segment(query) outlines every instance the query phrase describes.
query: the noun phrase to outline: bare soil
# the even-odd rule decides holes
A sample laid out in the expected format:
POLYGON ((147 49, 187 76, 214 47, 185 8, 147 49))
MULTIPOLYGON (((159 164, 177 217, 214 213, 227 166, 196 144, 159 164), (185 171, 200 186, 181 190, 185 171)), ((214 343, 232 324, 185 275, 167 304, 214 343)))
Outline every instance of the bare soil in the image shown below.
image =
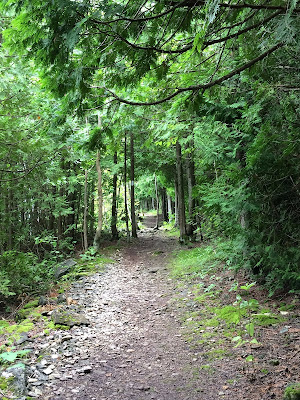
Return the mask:
MULTIPOLYGON (((165 236, 161 230, 154 231, 155 217, 148 217, 145 222, 146 229, 139 233, 139 238, 133 241, 116 253, 116 263, 108 267, 105 273, 85 279, 81 286, 76 284, 69 294, 74 297, 80 292, 79 302, 83 304, 85 315, 93 323, 88 327, 73 327, 69 333, 75 340, 72 348, 68 348, 69 355, 62 356, 56 366, 56 375, 44 390, 41 399, 46 400, 74 399, 79 400, 195 400, 236 399, 253 400, 282 399, 283 390, 287 383, 299 381, 299 318, 294 318, 284 326, 269 327, 261 330, 260 337, 262 345, 257 348, 256 358, 263 360, 269 366, 262 372, 262 367, 251 373, 245 369, 246 352, 240 349, 225 352, 223 357, 207 358, 206 347, 187 342, 181 320, 185 309, 177 305, 176 298, 183 291, 187 297, 191 294, 188 287, 181 287, 169 277, 167 264, 173 251, 180 249, 177 239, 165 236)), ((229 340, 224 346, 226 350, 233 347, 229 340)))

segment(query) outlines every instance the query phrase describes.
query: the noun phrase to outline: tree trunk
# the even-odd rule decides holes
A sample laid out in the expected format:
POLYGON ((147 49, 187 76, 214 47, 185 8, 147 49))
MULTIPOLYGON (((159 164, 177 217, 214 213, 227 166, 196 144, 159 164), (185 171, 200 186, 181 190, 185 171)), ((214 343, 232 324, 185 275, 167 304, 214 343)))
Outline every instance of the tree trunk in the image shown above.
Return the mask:
POLYGON ((177 172, 176 170, 175 183, 175 187, 174 185, 175 193, 174 209, 175 213, 175 222, 174 226, 176 227, 179 227, 179 222, 178 205, 178 185, 177 172))
POLYGON ((155 174, 155 186, 156 202, 156 224, 154 228, 155 229, 159 229, 159 202, 158 187, 157 178, 155 174))
MULTIPOLYGON (((117 225, 117 173, 115 172, 113 176, 113 190, 112 207, 111 226, 112 240, 117 240, 119 236, 118 234, 117 225)), ((117 152, 115 152, 114 155, 114 164, 117 165, 117 152)))
POLYGON ((10 186, 8 189, 6 206, 7 224, 7 250, 12 250, 13 246, 13 225, 12 206, 12 190, 10 186))
MULTIPOLYGON (((62 239, 63 235, 63 217, 60 213, 57 218, 57 233, 58 241, 59 243, 62 239)), ((62 198, 64 194, 64 190, 63 187, 60 187, 59 192, 59 196, 62 198)))
POLYGON ((90 204, 89 221, 89 225, 88 232, 90 238, 92 236, 94 232, 95 222, 95 197, 94 193, 95 183, 94 179, 93 179, 89 186, 89 190, 88 203, 90 204))
POLYGON ((98 216, 97 227, 96 232, 94 238, 94 242, 93 244, 98 250, 100 245, 100 240, 102 232, 103 220, 103 202, 102 181, 102 172, 100 160, 100 152, 101 151, 97 150, 96 160, 97 180, 98 203, 98 216))
POLYGON ((131 187, 131 214, 132 232, 132 236, 133 238, 137 238, 137 229, 136 222, 135 207, 134 178, 134 140, 133 133, 131 130, 130 139, 130 145, 131 165, 130 171, 131 187))
MULTIPOLYGON (((195 211, 196 206, 196 202, 193 193, 193 188, 194 190, 196 180, 195 179, 195 174, 194 155, 192 150, 191 152, 187 154, 186 164, 187 170, 188 195, 188 210, 189 220, 187 226, 187 235, 192 238, 194 236, 194 232, 197 226, 195 211)), ((191 150, 193 147, 193 143, 190 143, 191 150)))
POLYGON ((184 195, 183 176, 182 159, 181 150, 181 146, 179 142, 177 140, 176 147, 176 164, 177 170, 178 192, 178 213, 179 221, 180 237, 180 241, 184 243, 186 236, 186 227, 185 206, 184 195))
POLYGON ((172 218, 172 202, 171 197, 167 192, 167 197, 168 213, 168 221, 171 222, 172 218))
MULTIPOLYGON (((97 181, 98 204, 98 211, 97 226, 94 238, 93 244, 98 250, 100 245, 100 240, 102 232, 103 220, 103 200, 102 183, 102 179, 101 158, 100 149, 97 149, 96 159, 97 181)), ((99 113, 98 116, 98 127, 101 127, 101 118, 99 113)))
POLYGON ((167 202, 167 198, 166 189, 164 186, 161 190, 161 202, 162 206, 161 207, 162 211, 163 221, 168 222, 167 202))
POLYGON ((87 222, 88 204, 87 185, 88 187, 88 172, 89 171, 85 170, 85 174, 84 193, 84 213, 83 230, 84 248, 85 251, 87 251, 88 247, 88 241, 87 222))
POLYGON ((125 215, 126 231, 127 237, 127 241, 131 240, 130 239, 129 225, 128 218, 128 213, 127 194, 127 134, 125 131, 124 142, 124 201, 125 215))

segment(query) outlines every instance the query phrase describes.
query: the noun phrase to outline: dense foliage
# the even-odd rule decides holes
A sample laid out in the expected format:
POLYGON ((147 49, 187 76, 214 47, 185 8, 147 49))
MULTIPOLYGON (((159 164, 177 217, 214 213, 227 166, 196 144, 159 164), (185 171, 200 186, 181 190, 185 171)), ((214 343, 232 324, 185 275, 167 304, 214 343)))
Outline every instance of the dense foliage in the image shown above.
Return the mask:
MULTIPOLYGON (((299 10, 296 0, 288 2, 279 1, 222 2, 218 0, 169 2, 126 1, 7 0, 3 2, 2 16, 7 28, 3 33, 5 49, 1 48, 2 91, 0 107, 2 116, 0 130, 1 146, 1 253, 15 250, 35 253, 40 259, 62 254, 92 244, 98 215, 98 233, 110 229, 114 238, 126 227, 129 214, 134 236, 134 206, 149 209, 159 204, 165 220, 171 220, 180 226, 180 241, 223 236, 230 240, 227 252, 227 266, 234 268, 247 267, 273 289, 299 289, 299 219, 300 208, 299 185, 299 44, 299 10), (131 195, 131 213, 126 203, 131 195), (131 158, 126 167, 123 161, 131 158)), ((97 233, 93 244, 100 244, 97 233)))

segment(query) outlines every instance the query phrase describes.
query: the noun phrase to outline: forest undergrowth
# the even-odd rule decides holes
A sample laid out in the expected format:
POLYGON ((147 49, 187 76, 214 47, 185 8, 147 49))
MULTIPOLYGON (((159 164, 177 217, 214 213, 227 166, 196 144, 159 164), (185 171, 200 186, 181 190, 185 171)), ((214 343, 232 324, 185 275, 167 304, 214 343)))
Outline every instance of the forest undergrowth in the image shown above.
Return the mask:
MULTIPOLYGON (((171 308, 177 310, 184 338, 190 348, 194 351, 199 362, 193 374, 214 377, 222 372, 230 371, 230 376, 223 386, 224 396, 229 393, 238 393, 249 384, 252 391, 263 395, 269 391, 270 398, 281 399, 286 388, 298 383, 299 365, 299 341, 300 337, 299 320, 299 300, 296 294, 284 294, 271 298, 267 289, 255 282, 245 270, 236 270, 227 266, 225 250, 229 243, 211 242, 197 242, 180 246, 174 253, 169 255, 169 275, 176 285, 175 295, 170 302, 171 308)), ((2 370, 17 365, 26 365, 28 354, 18 344, 24 333, 32 338, 41 334, 48 335, 56 329, 68 329, 70 327, 55 325, 47 313, 58 307, 57 299, 65 294, 72 282, 103 269, 105 264, 113 262, 107 256, 115 258, 118 249, 128 246, 124 240, 120 243, 106 248, 102 256, 94 255, 90 252, 83 256, 73 268, 56 283, 52 285, 46 296, 46 304, 42 305, 39 297, 31 296, 31 301, 16 308, 9 318, 0 320, 0 361, 2 370)), ((164 236, 174 241, 175 230, 165 229, 164 236)), ((9 389, 9 382, 3 380, 2 389, 9 389)), ((155 256, 158 263, 162 254, 158 251, 155 256)), ((72 298, 65 301, 72 303, 72 298)), ((289 400, 294 397, 284 397, 289 400)))
POLYGON ((236 371, 235 379, 229 379, 223 387, 224 391, 220 393, 221 397, 230 390, 237 393, 245 385, 250 387, 247 398, 254 399, 259 392, 263 398, 279 398, 292 399, 297 393, 299 374, 299 342, 300 338, 299 319, 299 299, 297 295, 284 293, 271 296, 267 288, 254 281, 251 273, 243 269, 238 270, 228 267, 226 260, 228 242, 218 240, 210 243, 196 243, 183 250, 176 252, 169 265, 171 277, 177 281, 178 291, 174 303, 180 310, 185 339, 195 351, 201 361, 201 365, 195 374, 201 371, 209 375, 217 375, 221 369, 236 371))

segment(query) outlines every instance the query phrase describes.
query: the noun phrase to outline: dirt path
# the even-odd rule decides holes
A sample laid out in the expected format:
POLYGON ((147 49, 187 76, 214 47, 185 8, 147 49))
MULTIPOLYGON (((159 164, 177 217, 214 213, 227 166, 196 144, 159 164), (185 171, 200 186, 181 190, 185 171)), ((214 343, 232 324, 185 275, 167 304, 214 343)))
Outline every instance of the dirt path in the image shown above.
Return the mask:
MULTIPOLYGON (((194 368, 197 358, 182 338, 180 326, 175 316, 169 309, 168 302, 173 293, 173 285, 167 275, 166 266, 167 256, 177 245, 177 240, 164 237, 159 233, 146 228, 147 233, 140 233, 139 239, 120 252, 117 263, 109 267, 105 274, 85 278, 83 292, 78 294, 81 283, 74 286, 70 295, 84 306, 86 316, 92 323, 91 327, 82 328, 78 327, 71 330, 71 339, 65 341, 65 352, 56 367, 55 376, 42 396, 43 399, 54 400, 62 399, 133 400, 151 399, 162 400, 188 400, 199 399, 199 392, 206 384, 194 378, 194 368)), ((153 225, 154 219, 146 221, 148 226, 153 225)))
MULTIPOLYGON (((174 287, 175 283, 169 278, 167 264, 170 254, 179 246, 176 238, 167 237, 160 231, 152 230, 156 222, 155 216, 145 220, 146 229, 139 233, 139 238, 116 253, 116 263, 110 265, 104 273, 99 273, 85 278, 73 284, 69 294, 78 303, 73 307, 77 312, 79 308, 92 324, 86 327, 74 327, 69 331, 56 331, 42 340, 37 355, 41 349, 46 354, 41 361, 47 363, 41 367, 49 369, 49 375, 44 384, 35 389, 40 400, 218 400, 260 400, 282 399, 283 386, 288 382, 294 382, 298 369, 297 361, 299 357, 297 319, 290 320, 288 326, 269 327, 262 330, 261 338, 263 345, 258 346, 256 358, 266 360, 266 368, 259 370, 254 380, 244 373, 245 358, 247 354, 244 349, 237 349, 228 356, 216 357, 208 362, 205 344, 195 347, 185 341, 184 330, 179 322, 182 312, 174 298, 179 295, 185 298, 187 306, 193 307, 190 289, 174 287), (273 370, 277 375, 272 375, 268 370, 273 370), (269 363, 275 358, 274 367, 269 363)), ((214 337, 210 337, 210 326, 207 327, 208 342, 214 347, 214 337)), ((225 275, 222 285, 233 282, 225 275)), ((40 379, 31 385, 40 385, 40 379)), ((231 338, 228 345, 232 349, 231 338)))

